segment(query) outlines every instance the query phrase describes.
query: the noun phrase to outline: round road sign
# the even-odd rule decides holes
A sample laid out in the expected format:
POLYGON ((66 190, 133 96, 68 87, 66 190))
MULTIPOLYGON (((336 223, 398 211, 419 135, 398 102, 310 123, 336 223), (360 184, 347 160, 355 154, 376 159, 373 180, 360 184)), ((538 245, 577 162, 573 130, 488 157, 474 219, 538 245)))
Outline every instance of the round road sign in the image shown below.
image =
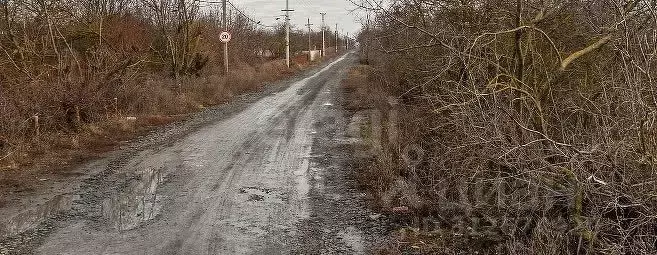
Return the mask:
POLYGON ((220 34, 220 38, 221 42, 226 43, 228 43, 231 39, 231 34, 228 32, 225 31, 220 34))

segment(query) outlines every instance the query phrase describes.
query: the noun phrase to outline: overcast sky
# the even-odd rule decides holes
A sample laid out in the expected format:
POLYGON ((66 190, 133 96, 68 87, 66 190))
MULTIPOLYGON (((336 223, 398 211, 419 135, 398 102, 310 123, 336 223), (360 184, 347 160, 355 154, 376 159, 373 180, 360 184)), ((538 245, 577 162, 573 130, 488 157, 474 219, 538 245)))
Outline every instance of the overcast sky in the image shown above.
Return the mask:
MULTIPOLYGON (((331 30, 335 30, 335 25, 337 22, 339 33, 342 29, 352 35, 360 30, 360 25, 357 12, 352 12, 356 7, 348 0, 289 0, 290 9, 296 10, 290 14, 291 18, 291 24, 297 28, 304 28, 308 18, 310 18, 310 23, 314 24, 313 29, 318 30, 321 26, 321 12, 325 12, 326 25, 331 27, 331 30)), ((281 10, 285 9, 286 0, 231 0, 233 4, 244 11, 255 19, 260 21, 266 25, 273 25, 277 23, 275 19, 277 15, 284 15, 281 10)))

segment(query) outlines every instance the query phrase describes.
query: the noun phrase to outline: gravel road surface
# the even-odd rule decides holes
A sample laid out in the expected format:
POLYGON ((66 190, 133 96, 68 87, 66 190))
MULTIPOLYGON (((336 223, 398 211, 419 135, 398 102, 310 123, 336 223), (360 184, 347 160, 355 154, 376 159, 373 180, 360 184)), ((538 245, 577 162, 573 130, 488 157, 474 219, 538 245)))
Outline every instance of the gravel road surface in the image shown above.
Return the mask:
POLYGON ((340 104, 341 96, 340 83, 356 60, 353 54, 348 54, 323 67, 291 81, 280 89, 268 92, 234 110, 178 136, 170 136, 156 146, 140 146, 117 153, 114 159, 90 165, 104 169, 76 189, 71 212, 51 220, 36 238, 23 238, 26 248, 15 244, 12 250, 39 254, 356 254, 367 253, 378 238, 379 231, 365 208, 362 195, 357 190, 347 167, 350 141, 344 134, 346 123, 340 104))

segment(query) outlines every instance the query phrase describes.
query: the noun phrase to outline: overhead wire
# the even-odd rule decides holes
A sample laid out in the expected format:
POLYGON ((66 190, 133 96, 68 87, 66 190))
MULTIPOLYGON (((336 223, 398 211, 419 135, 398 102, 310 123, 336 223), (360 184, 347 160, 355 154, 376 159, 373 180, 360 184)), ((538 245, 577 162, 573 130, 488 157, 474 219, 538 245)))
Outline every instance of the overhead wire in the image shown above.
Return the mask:
MULTIPOLYGON (((252 18, 243 11, 233 4, 231 0, 226 2, 243 17, 248 21, 258 26, 264 27, 267 28, 278 28, 278 26, 263 25, 261 21, 257 21, 252 18)), ((195 0, 196 2, 208 4, 223 4, 223 2, 222 1, 202 0, 195 0)), ((208 6, 203 6, 206 7, 208 6)))
POLYGON ((277 28, 277 26, 270 26, 262 24, 261 25, 261 21, 257 21, 257 22, 247 15, 241 10, 235 6, 232 2, 233 1, 227 1, 230 5, 232 7, 240 14, 248 20, 256 24, 257 25, 269 28, 277 28))

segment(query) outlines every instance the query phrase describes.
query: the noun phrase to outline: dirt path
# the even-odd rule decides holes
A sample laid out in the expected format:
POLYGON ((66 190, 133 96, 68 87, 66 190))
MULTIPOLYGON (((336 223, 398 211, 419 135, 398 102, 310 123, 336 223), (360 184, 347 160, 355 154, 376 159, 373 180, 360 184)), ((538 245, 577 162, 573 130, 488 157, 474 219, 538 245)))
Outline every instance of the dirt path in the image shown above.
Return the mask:
POLYGON ((187 135, 159 146, 135 150, 100 167, 107 169, 89 180, 71 195, 72 212, 52 221, 40 237, 16 241, 26 243, 7 252, 33 252, 39 254, 252 254, 365 253, 376 236, 361 198, 351 184, 345 167, 344 128, 339 101, 339 85, 347 70, 354 62, 354 57, 348 54, 304 79, 295 81, 285 89, 264 97, 231 116, 204 126, 187 135))

